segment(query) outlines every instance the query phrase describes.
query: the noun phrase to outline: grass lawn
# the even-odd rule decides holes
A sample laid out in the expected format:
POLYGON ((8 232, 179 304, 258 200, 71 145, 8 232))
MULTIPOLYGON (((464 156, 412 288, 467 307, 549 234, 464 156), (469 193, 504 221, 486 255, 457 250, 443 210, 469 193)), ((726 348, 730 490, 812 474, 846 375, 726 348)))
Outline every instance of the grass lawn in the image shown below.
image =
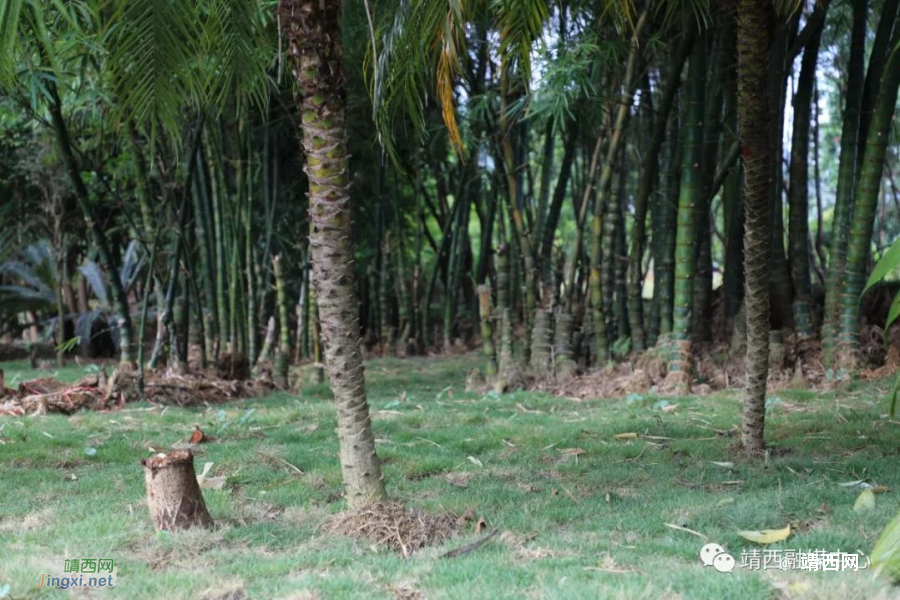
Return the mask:
MULTIPOLYGON (((118 568, 118 585, 104 595, 125 598, 556 598, 900 598, 900 592, 871 570, 855 572, 754 571, 738 567, 730 574, 703 567, 697 558, 704 539, 666 524, 691 529, 726 547, 740 566, 740 551, 758 547, 735 534, 738 530, 793 527, 793 536, 771 548, 870 552, 879 533, 900 508, 899 424, 885 416, 891 381, 854 383, 836 392, 783 391, 771 394, 767 434, 774 451, 766 462, 747 462, 733 451, 736 435, 720 435, 740 423, 740 393, 732 392, 702 397, 605 399, 578 401, 535 393, 485 394, 464 392, 466 372, 479 362, 476 355, 437 359, 373 360, 366 365, 377 440, 391 497, 424 510, 463 513, 472 508, 503 533, 478 550, 461 558, 438 558, 441 553, 477 539, 471 524, 464 536, 416 553, 409 560, 364 541, 326 534, 322 523, 343 508, 334 414, 327 386, 206 408, 165 408, 135 403, 118 412, 36 417, 0 417, 0 470, 0 589, 9 584, 8 597, 69 596, 73 591, 35 589, 40 573, 62 570, 63 558, 113 558, 118 568), (224 490, 203 490, 216 529, 173 534, 155 533, 148 517, 140 458, 188 439, 195 424, 217 439, 197 448, 197 469, 212 460, 214 474, 228 477, 224 490), (890 488, 867 513, 853 511, 860 489, 839 484, 861 479, 890 488), (638 439, 616 440, 615 433, 640 433, 638 439), (278 458, 303 470, 302 476, 278 458)), ((7 385, 50 373, 28 371, 26 363, 4 363, 7 385)), ((84 374, 83 367, 70 367, 58 374, 73 381, 84 374)))

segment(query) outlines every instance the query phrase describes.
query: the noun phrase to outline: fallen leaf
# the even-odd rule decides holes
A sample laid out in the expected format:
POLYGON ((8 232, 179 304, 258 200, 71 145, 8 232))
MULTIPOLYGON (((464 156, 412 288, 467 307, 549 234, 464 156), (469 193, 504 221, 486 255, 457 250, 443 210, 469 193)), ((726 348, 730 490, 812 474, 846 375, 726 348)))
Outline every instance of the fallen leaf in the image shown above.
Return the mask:
POLYGON ((675 524, 668 523, 664 523, 664 525, 672 529, 685 532, 699 537, 705 540, 709 538, 705 535, 692 529, 675 524))
POLYGON ((860 485, 861 484, 865 483, 865 480, 857 480, 853 481, 850 481, 837 484, 841 487, 856 487, 860 485))
POLYGON ((483 467, 483 463, 477 458, 471 455, 467 457, 469 461, 479 467, 483 467))
POLYGON ((617 434, 613 437, 618 440, 631 440, 639 438, 639 433, 629 432, 627 433, 623 433, 617 434))
POLYGON ((755 531, 756 530, 737 531, 738 535, 750 541, 761 544, 769 544, 778 542, 786 539, 790 536, 791 530, 790 523, 785 528, 773 530, 771 529, 755 531))
POLYGON ((711 461, 710 460, 711 464, 724 468, 728 469, 732 469, 734 468, 734 464, 733 462, 725 461, 711 461))
POLYGON ((891 489, 890 487, 879 485, 877 485, 873 487, 872 486, 871 491, 875 494, 879 494, 888 493, 892 490, 891 489))
POLYGON ((865 512, 875 508, 875 495, 871 489, 865 489, 860 493, 855 502, 853 509, 857 512, 865 512))
POLYGON ((194 425, 194 430, 189 440, 189 444, 196 444, 205 443, 207 440, 206 436, 199 426, 194 425))
POLYGON ((220 490, 224 487, 226 480, 226 476, 208 477, 208 474, 212 468, 214 462, 206 462, 200 475, 197 476, 197 480, 200 487, 201 488, 220 490))
POLYGON ((678 407, 680 405, 676 404, 669 404, 671 405, 664 406, 661 410, 665 413, 671 413, 675 411, 678 407))
POLYGON ((575 447, 576 448, 568 448, 560 449, 559 452, 563 454, 570 455, 579 456, 585 454, 586 452, 584 449, 575 447))
POLYGON ((476 523, 476 534, 481 534, 484 529, 485 529, 487 525, 485 519, 481 516, 476 523))

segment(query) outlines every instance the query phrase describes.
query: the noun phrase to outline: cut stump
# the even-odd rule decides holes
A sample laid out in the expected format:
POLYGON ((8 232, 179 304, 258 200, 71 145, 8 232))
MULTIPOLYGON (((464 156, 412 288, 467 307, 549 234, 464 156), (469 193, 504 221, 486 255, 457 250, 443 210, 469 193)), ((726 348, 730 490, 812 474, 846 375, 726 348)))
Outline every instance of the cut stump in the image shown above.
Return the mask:
POLYGON ((210 527, 213 523, 205 505, 193 466, 193 456, 190 450, 176 450, 167 454, 161 453, 140 461, 144 469, 148 506, 152 520, 157 530, 176 531, 196 527, 210 527))

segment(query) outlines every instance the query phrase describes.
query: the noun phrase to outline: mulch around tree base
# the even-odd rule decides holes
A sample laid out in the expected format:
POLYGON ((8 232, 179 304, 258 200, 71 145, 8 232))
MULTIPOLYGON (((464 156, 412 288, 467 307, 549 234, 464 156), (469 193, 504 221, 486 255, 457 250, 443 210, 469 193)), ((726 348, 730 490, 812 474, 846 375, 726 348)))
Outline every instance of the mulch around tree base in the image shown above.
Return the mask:
POLYGON ((459 533, 459 517, 450 513, 432 514, 397 503, 377 503, 335 515, 327 524, 327 529, 330 533, 365 539, 377 546, 390 548, 406 557, 426 546, 437 545, 459 533))

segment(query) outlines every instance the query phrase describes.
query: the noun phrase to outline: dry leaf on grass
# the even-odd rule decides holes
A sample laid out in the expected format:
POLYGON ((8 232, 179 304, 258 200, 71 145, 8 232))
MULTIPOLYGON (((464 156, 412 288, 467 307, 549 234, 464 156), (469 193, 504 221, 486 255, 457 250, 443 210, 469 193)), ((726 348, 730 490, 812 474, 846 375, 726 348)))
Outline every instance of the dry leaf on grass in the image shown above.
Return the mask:
POLYGON ((774 530, 770 529, 764 530, 752 530, 738 531, 737 534, 747 540, 761 544, 770 544, 785 540, 790 536, 791 530, 790 523, 785 528, 774 530))
POLYGON ((189 440, 189 444, 197 444, 204 443, 208 441, 206 436, 204 432, 200 428, 200 427, 195 425, 194 430, 189 440))

